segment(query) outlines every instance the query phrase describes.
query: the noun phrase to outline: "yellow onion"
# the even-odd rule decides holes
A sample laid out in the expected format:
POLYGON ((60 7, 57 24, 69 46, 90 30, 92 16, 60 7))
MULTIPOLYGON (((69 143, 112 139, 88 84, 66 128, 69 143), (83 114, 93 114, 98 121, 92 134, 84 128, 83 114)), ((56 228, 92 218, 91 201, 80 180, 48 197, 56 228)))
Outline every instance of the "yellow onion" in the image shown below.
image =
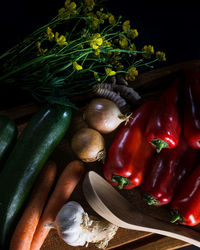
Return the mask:
POLYGON ((79 159, 80 159, 85 162, 93 162, 99 160, 104 160, 105 156, 105 142, 103 136, 97 131, 93 129, 89 128, 82 128, 76 132, 72 138, 72 140, 71 145, 72 149, 79 159))
POLYGON ((112 101, 107 99, 101 98, 96 98, 91 101, 87 106, 83 114, 84 119, 88 125, 90 127, 99 131, 99 132, 104 134, 109 133, 113 131, 123 122, 128 120, 129 116, 125 115, 123 115, 117 105, 112 101))

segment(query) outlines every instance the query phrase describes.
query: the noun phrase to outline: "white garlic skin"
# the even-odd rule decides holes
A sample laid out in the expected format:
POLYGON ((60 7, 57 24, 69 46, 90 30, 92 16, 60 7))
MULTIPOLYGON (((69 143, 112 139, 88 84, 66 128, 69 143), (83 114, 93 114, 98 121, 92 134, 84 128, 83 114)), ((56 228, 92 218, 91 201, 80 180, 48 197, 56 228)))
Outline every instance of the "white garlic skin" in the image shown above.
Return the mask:
POLYGON ((84 246, 89 238, 89 234, 88 231, 84 231, 84 229, 82 226, 83 220, 83 216, 85 213, 83 209, 80 204, 74 201, 69 201, 71 202, 66 203, 61 209, 58 214, 55 221, 56 228, 60 236, 68 245, 75 246, 84 246))
POLYGON ((45 226, 50 227, 56 228, 60 237, 69 245, 74 246, 82 246, 86 245, 87 246, 89 242, 94 243, 99 248, 104 249, 107 247, 108 243, 114 236, 118 228, 118 227, 105 220, 100 220, 93 216, 89 216, 84 210, 80 204, 74 201, 70 201, 63 206, 57 215, 55 221, 52 223, 45 223, 45 226))

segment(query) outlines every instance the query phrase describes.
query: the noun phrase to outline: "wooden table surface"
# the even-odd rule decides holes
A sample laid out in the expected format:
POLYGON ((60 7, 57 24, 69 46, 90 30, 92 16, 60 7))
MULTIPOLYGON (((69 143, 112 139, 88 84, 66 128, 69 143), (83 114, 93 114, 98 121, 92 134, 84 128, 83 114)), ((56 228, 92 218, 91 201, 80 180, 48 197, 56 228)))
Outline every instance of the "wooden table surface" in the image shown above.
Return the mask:
MULTIPOLYGON (((190 244, 181 241, 160 235, 149 233, 119 228, 114 238, 109 243, 107 249, 126 250, 132 249, 143 250, 160 250, 177 249, 190 244)), ((39 109, 36 103, 31 103, 5 110, 1 110, 0 114, 6 114, 15 121, 18 127, 19 135, 24 128, 32 115, 39 109)), ((69 129, 68 135, 64 137, 51 156, 56 162, 60 171, 72 160, 77 158, 76 157, 71 150, 70 145, 70 139, 73 133, 73 129, 69 129)), ((155 214, 159 217, 168 219, 167 209, 159 208, 149 208, 141 199, 138 188, 131 191, 123 190, 119 191, 126 198, 136 206, 140 208, 144 211, 154 216, 155 214)), ((61 250, 98 249, 92 243, 87 247, 71 247, 58 237, 56 230, 52 229, 49 234, 40 250, 61 250)), ((144 73, 138 81, 147 82, 153 82, 169 75, 179 70, 189 66, 200 66, 200 61, 193 61, 188 63, 176 65, 176 67, 167 67, 163 69, 154 70, 154 73, 144 73)), ((81 188, 82 180, 74 191, 69 200, 74 200, 80 203, 88 214, 92 214, 96 215, 86 201, 81 188)), ((90 163, 85 166, 86 171, 92 170, 97 172, 102 176, 102 163, 90 163)), ((111 133, 106 140, 111 140, 113 135, 111 133)), ((149 91, 147 91, 145 96, 148 96, 149 91)))

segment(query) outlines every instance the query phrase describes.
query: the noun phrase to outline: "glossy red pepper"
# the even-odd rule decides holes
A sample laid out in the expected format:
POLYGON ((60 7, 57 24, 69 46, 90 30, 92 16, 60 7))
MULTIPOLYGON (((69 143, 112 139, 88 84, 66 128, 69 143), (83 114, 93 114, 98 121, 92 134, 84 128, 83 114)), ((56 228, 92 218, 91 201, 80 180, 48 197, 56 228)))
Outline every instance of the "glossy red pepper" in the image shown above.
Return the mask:
POLYGON ((156 155, 149 169, 141 188, 143 193, 143 197, 146 202, 150 205, 159 206, 170 203, 174 195, 187 176, 191 171, 196 161, 197 155, 197 150, 191 148, 183 137, 181 136, 178 146, 170 150, 164 148, 161 153, 156 155))
POLYGON ((187 70, 185 73, 185 96, 184 117, 184 134, 186 139, 191 147, 198 149, 200 149, 200 72, 195 70, 187 70))
POLYGON ((149 165, 153 157, 154 153, 154 149, 150 145, 144 138, 144 131, 148 120, 155 105, 155 101, 148 101, 142 105, 134 111, 130 118, 128 123, 123 125, 118 132, 115 137, 109 149, 104 166, 103 172, 106 179, 114 186, 118 186, 118 188, 130 189, 137 186, 141 184, 146 173, 146 169, 149 165))
POLYGON ((168 148, 170 149, 176 147, 178 144, 181 128, 181 118, 178 106, 179 94, 179 89, 180 83, 177 79, 160 97, 156 106, 152 112, 151 116, 148 122, 145 133, 145 137, 150 144, 159 152, 164 148, 168 148))
POLYGON ((182 188, 172 202, 170 206, 173 216, 171 222, 178 222, 182 224, 190 226, 194 226, 200 223, 200 163, 192 172, 182 187, 182 188))

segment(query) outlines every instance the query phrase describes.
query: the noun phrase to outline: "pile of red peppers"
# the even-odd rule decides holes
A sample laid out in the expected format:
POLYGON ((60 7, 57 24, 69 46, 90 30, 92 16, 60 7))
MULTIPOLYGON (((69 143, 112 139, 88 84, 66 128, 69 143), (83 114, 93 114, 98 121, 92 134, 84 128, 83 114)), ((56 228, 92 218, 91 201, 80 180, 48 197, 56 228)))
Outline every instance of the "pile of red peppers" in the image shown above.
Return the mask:
POLYGON ((196 225, 200 223, 200 163, 199 159, 200 139, 200 71, 193 69, 184 70, 184 75, 183 79, 176 79, 162 94, 157 100, 149 100, 144 103, 131 114, 129 121, 120 128, 115 137, 108 151, 104 166, 103 172, 105 177, 112 185, 121 189, 130 189, 139 186, 144 200, 148 205, 160 206, 168 204, 172 214, 171 222, 176 222, 187 225, 192 226, 196 225))

